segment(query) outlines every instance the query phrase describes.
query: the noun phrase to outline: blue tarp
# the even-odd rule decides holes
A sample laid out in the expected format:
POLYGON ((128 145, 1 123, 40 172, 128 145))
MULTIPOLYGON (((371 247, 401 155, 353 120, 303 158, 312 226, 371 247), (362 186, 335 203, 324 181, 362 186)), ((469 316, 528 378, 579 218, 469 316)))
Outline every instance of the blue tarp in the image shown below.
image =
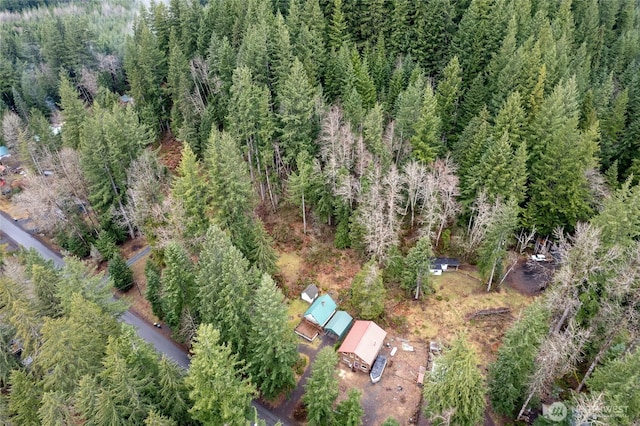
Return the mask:
POLYGON ((0 157, 3 157, 9 155, 9 151, 7 147, 3 146, 0 146, 0 157))

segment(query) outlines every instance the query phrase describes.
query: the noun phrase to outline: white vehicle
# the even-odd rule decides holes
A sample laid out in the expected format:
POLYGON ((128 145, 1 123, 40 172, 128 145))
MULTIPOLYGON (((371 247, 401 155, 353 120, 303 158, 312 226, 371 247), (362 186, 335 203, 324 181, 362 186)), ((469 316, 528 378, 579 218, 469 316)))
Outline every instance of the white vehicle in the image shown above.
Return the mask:
POLYGON ((533 254, 535 255, 531 255, 530 259, 533 261, 540 262, 544 262, 548 261, 547 257, 543 254, 533 254))

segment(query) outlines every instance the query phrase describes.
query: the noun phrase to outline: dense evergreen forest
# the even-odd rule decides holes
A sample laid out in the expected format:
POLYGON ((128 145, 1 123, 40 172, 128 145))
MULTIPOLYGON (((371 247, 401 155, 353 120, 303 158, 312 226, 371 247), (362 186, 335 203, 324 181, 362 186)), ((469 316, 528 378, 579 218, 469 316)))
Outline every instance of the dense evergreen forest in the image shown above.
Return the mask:
MULTIPOLYGON (((350 302, 361 319, 383 318, 385 292, 397 288, 412 298, 419 282, 424 299, 430 296, 429 259, 434 253, 458 256, 477 268, 489 292, 508 271, 514 251, 522 250, 537 237, 551 241, 557 266, 550 286, 507 332, 497 358, 486 375, 479 370, 471 347, 461 338, 453 342, 424 389, 427 416, 442 424, 475 425, 483 420, 486 393, 492 410, 506 419, 519 419, 544 401, 563 400, 571 410, 565 424, 635 424, 640 417, 640 186, 640 7, 636 0, 213 0, 174 0, 135 10, 127 1, 41 2, 3 0, 0 15, 0 108, 3 142, 28 170, 22 186, 8 195, 69 254, 108 261, 112 284, 123 290, 131 286, 131 278, 116 245, 142 234, 154 250, 146 269, 148 301, 178 339, 192 345, 192 366, 187 373, 157 354, 116 318, 125 308, 114 301, 90 268, 72 257, 59 272, 31 252, 5 259, 0 280, 2 420, 12 425, 106 424, 246 424, 251 399, 259 395, 271 400, 295 386, 296 339, 288 325, 283 293, 274 280, 277 254, 262 219, 294 205, 308 233, 319 222, 331 227, 336 249, 355 249, 364 265, 352 283, 350 302), (179 167, 170 171, 159 158, 159 149, 174 138, 183 145, 179 167), (603 420, 596 416, 608 407, 625 407, 603 420)), ((356 392, 333 410, 335 381, 336 354, 327 349, 318 356, 306 395, 309 425, 358 425, 362 416, 356 392)))

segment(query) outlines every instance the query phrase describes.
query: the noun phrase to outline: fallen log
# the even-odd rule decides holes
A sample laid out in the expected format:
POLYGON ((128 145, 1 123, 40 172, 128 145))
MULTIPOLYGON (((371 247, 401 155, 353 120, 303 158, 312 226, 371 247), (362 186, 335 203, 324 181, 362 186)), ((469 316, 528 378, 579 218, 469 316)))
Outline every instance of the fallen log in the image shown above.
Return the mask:
POLYGON ((498 308, 485 309, 473 312, 466 315, 466 320, 483 319, 487 319, 493 316, 503 316, 511 314, 511 309, 507 307, 502 307, 498 308))

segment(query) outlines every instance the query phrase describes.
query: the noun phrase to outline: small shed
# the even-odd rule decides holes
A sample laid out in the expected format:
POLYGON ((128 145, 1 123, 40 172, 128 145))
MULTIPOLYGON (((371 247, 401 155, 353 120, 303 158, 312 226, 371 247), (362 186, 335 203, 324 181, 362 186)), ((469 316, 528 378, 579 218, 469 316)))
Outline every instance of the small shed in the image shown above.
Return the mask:
POLYGON ((343 338, 349 330, 353 322, 353 318, 345 311, 337 311, 326 325, 324 329, 339 340, 343 338))
POLYGON ((309 284, 302 293, 301 296, 302 299, 310 304, 311 304, 315 301, 319 294, 319 290, 317 286, 314 284, 309 284))
POLYGON ((357 320, 354 324, 338 351, 341 357, 341 360, 351 368, 360 370, 364 372, 369 372, 373 364, 383 345, 387 333, 372 321, 365 321, 357 320))
POLYGON ((322 327, 324 327, 336 311, 337 305, 329 295, 325 294, 317 298, 304 314, 304 319, 309 321, 322 327))
POLYGON ((457 271, 461 263, 457 259, 442 257, 434 258, 430 259, 430 270, 431 274, 436 275, 441 275, 442 272, 455 268, 457 271))

